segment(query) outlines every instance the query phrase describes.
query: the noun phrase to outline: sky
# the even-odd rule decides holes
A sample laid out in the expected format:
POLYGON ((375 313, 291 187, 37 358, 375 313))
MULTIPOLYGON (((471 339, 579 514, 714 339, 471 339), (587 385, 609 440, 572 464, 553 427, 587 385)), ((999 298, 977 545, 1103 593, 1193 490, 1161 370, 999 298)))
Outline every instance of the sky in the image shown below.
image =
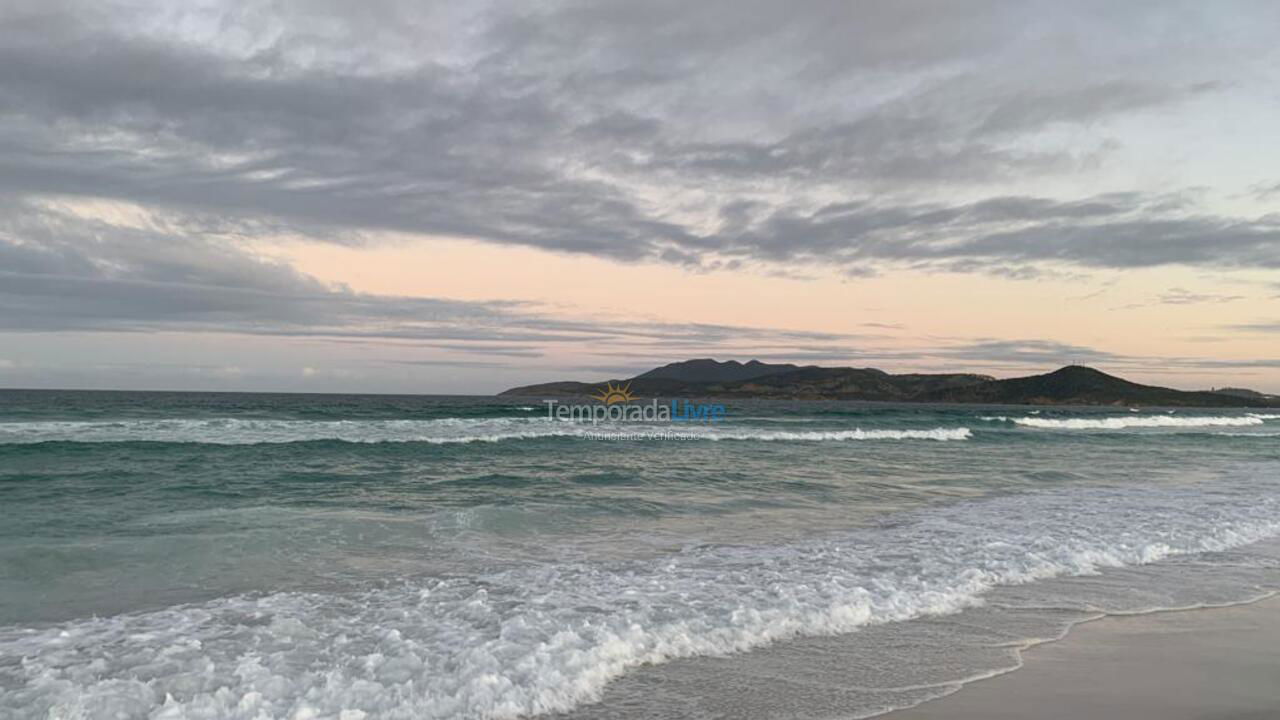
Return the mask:
POLYGON ((488 393, 535 381, 622 378, 663 363, 695 357, 1019 376, 1082 363, 1137 380, 1184 388, 1240 386, 1280 393, 1280 43, 1280 4, 1272 2, 1098 2, 642 0, 575 2, 224 1, 158 2, 7 0, 0 5, 0 387, 446 393, 488 393))

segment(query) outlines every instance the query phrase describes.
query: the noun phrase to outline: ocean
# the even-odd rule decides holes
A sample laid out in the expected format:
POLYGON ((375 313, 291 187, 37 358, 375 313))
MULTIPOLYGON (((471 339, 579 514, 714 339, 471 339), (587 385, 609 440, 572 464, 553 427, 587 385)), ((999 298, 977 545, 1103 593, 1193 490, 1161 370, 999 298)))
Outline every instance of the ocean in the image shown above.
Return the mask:
POLYGON ((722 422, 598 424, 549 419, 541 402, 503 398, 0 390, 0 718, 335 718, 690 718, 868 717, 951 693, 967 682, 1018 668, 1020 651, 1102 615, 1240 603, 1268 596, 1280 585, 1280 414, 1245 410, 1094 409, 729 401, 722 422))

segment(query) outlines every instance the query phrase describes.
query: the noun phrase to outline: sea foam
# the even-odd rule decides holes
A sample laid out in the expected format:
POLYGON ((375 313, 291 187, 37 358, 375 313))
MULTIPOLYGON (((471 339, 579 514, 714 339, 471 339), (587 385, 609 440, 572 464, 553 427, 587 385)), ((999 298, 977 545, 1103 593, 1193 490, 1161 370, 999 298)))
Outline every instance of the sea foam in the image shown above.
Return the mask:
POLYGON ((1059 418, 1028 417, 1006 418, 1012 422, 1022 426, 1047 429, 1092 430, 1115 430, 1131 428, 1177 428, 1230 427, 1260 425, 1264 423, 1266 417, 1257 415, 1227 416, 1130 415, 1121 417, 1059 418))
POLYGON ((686 657, 736 653, 796 637, 848 633, 862 627, 960 611, 978 605, 992 588, 1153 562, 1183 554, 1232 549, 1280 533, 1280 502, 1276 481, 1258 477, 1197 485, 1075 488, 968 503, 918 512, 900 524, 791 544, 700 546, 643 561, 540 563, 477 576, 416 580, 364 590, 238 596, 147 612, 70 621, 51 626, 0 630, 0 676, 0 709, 19 717, 147 717, 171 720, 187 718, 510 718, 566 710, 599 698, 608 683, 633 667, 686 657))
POLYGON ((613 423, 596 425, 539 418, 467 418, 324 421, 319 420, 237 419, 142 419, 107 422, 79 421, 0 422, 0 444, 25 444, 56 441, 90 443, 131 442, 203 443, 228 445, 285 443, 330 440, 356 443, 407 442, 442 444, 528 440, 545 438, 642 439, 648 436, 714 441, 736 440, 812 442, 872 440, 924 440, 945 441, 969 439, 970 431, 963 427, 920 429, 855 429, 795 431, 745 427, 727 422, 719 424, 687 423, 652 424, 636 423, 613 423))

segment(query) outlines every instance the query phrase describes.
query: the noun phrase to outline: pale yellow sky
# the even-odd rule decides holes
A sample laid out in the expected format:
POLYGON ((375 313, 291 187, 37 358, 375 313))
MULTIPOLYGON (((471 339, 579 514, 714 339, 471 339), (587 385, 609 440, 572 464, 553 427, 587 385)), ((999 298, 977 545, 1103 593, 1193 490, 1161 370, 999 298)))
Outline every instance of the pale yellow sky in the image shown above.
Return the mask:
MULTIPOLYGON (((859 360, 856 351, 904 353, 945 348, 981 340, 1052 341, 1126 357, 1111 368, 1124 375, 1188 387, 1230 384, 1280 386, 1280 373, 1274 368, 1188 368, 1183 360, 1249 361, 1280 356, 1272 336, 1237 332, 1227 327, 1275 315, 1280 301, 1270 272, 1213 272, 1183 267, 1090 271, 1066 266, 1033 279, 888 268, 873 277, 844 277, 821 268, 795 266, 784 274, 763 266, 727 271, 695 271, 652 262, 622 262, 446 238, 384 237, 365 247, 294 241, 270 247, 268 254, 320 279, 364 293, 480 300, 517 300, 536 303, 559 316, 597 321, 699 323, 858 335, 834 344, 851 350, 848 360, 822 359, 813 364, 873 364, 889 369, 937 368, 936 360, 896 356, 879 362, 859 360)), ((1026 363, 1013 359, 948 360, 953 368, 1009 375, 1026 363)), ((550 349, 544 358, 526 361, 532 368, 573 361, 550 349)), ((1081 355, 1080 363, 1107 365, 1081 355)))

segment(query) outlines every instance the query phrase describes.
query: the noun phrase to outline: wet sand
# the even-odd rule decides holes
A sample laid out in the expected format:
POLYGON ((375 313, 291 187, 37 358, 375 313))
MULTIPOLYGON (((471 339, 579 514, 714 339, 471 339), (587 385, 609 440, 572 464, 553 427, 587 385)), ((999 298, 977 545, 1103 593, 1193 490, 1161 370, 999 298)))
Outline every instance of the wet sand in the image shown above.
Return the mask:
POLYGON ((972 683, 949 696, 913 708, 879 716, 888 720, 1072 720, 1087 718, 1138 720, 1274 720, 1280 717, 1280 596, 1248 605, 1106 618, 1076 626, 1065 639, 1032 647, 1023 653, 1024 668, 991 679, 972 683))

